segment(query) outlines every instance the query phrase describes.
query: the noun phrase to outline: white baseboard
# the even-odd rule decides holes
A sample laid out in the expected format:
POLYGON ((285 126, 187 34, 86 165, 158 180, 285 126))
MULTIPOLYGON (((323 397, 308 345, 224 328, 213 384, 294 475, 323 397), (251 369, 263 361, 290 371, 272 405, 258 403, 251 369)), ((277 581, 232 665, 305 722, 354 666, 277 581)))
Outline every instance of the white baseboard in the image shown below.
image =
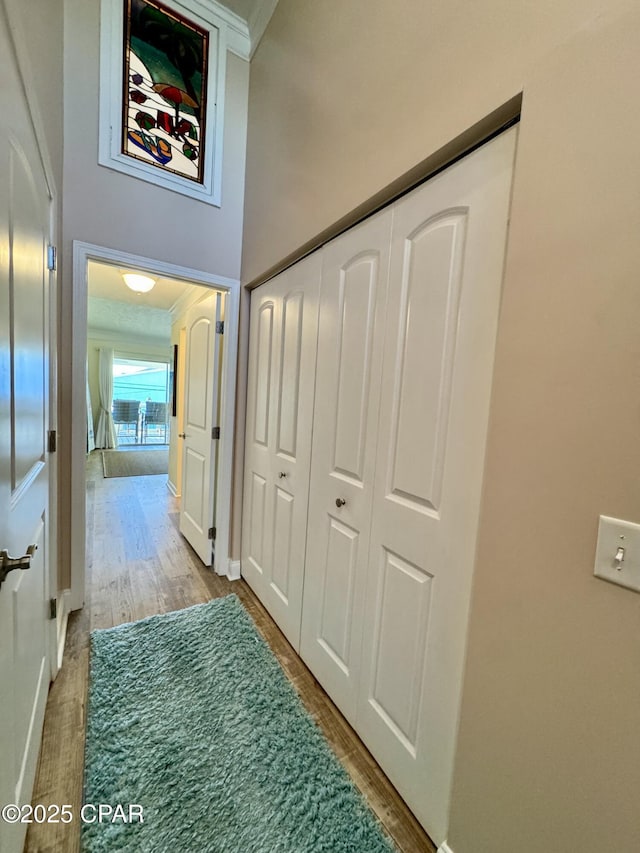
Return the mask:
POLYGON ((452 849, 451 849, 447 843, 448 842, 443 842, 438 848, 437 853, 453 853, 452 849))
POLYGON ((241 579, 241 565, 240 560, 229 560, 228 569, 227 575, 229 580, 233 581, 241 579))
POLYGON ((57 667, 60 668, 62 664, 67 631, 68 619, 71 608, 71 591, 68 589, 60 593, 57 604, 56 629, 57 627, 57 667))
POLYGON ((174 497, 179 498, 180 496, 176 486, 174 485, 172 481, 168 479, 167 482, 167 487, 170 492, 173 496, 174 497))

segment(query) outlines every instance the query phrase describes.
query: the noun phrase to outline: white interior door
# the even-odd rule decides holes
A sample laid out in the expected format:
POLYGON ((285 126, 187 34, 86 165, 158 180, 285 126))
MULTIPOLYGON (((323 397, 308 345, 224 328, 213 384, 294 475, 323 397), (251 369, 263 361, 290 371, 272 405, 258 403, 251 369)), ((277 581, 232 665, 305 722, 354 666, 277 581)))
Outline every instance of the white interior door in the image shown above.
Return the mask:
POLYGON ((211 566, 214 560, 213 547, 215 532, 215 491, 218 441, 213 430, 218 426, 222 334, 217 330, 222 311, 222 294, 216 292, 197 303, 187 312, 186 337, 184 432, 179 435, 183 443, 182 456, 182 481, 180 511, 180 530, 206 566, 211 566))
POLYGON ((387 210, 332 241, 323 251, 319 323, 314 435, 313 440, 301 655, 348 719, 354 721, 361 649, 363 609, 373 491, 384 330, 384 315, 387 296, 391 211, 387 210))
POLYGON ((252 587, 296 650, 299 646, 303 588, 316 354, 318 296, 320 261, 317 253, 251 293, 250 343, 245 455, 242 561, 242 575, 252 587))
MULTIPOLYGON (((24 556, 29 545, 38 547, 27 570, 12 570, 0 588, 0 683, 1 687, 0 754, 0 804, 30 802, 50 674, 45 603, 48 597, 49 466, 45 440, 48 424, 48 378, 49 274, 45 263, 49 231, 51 199, 8 32, 4 5, 0 2, 0 61, 2 72, 0 100, 0 254, 0 547, 13 556, 24 556)), ((0 849, 5 853, 21 852, 27 825, 0 821, 0 849)))
POLYGON ((376 470, 365 608, 363 669, 357 717, 359 733, 436 843, 446 838, 480 500, 516 132, 514 128, 468 156, 395 205, 376 470))

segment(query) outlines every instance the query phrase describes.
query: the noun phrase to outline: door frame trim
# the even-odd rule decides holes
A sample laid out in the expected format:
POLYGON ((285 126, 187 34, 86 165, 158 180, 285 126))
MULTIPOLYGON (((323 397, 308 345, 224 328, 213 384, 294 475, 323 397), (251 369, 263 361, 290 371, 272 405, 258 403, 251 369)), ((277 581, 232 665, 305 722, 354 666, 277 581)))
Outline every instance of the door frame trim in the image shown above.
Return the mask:
MULTIPOLYGON (((120 266, 137 268, 153 275, 176 278, 226 292, 225 325, 222 374, 219 462, 216 484, 218 497, 216 516, 216 573, 228 577, 234 574, 231 559, 231 515, 238 331, 240 294, 240 280, 230 278, 84 242, 73 240, 72 292, 73 296, 72 350, 74 354, 71 375, 71 408, 73 412, 83 412, 86 407, 86 360, 87 344, 88 260, 120 266)), ((70 530, 71 556, 71 610, 83 607, 85 596, 86 547, 86 418, 72 418, 71 429, 71 507, 70 530)))

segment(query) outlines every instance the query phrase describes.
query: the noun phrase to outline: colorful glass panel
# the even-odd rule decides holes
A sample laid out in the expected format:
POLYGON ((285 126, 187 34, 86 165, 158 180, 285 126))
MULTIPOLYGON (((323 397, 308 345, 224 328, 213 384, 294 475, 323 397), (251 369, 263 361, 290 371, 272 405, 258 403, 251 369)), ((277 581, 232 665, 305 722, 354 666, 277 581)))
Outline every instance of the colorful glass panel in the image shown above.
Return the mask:
POLYGON ((124 0, 125 25, 124 30, 123 128, 122 153, 202 184, 205 128, 208 43, 208 32, 155 0, 124 0), (139 108, 144 102, 144 112, 139 108))

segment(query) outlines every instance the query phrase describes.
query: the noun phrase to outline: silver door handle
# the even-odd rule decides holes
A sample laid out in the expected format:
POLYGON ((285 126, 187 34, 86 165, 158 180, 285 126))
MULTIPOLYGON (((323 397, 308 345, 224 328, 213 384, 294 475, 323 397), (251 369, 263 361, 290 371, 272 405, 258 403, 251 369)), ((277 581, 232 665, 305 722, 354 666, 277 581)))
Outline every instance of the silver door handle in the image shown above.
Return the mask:
POLYGON ((342 498, 337 498, 335 502, 337 507, 339 508, 345 505, 346 504, 346 500, 342 498))
POLYGON ((38 547, 35 543, 27 547, 25 555, 16 558, 10 557, 7 550, 0 550, 0 587, 10 572, 17 569, 24 570, 29 570, 31 563, 31 559, 38 547))

